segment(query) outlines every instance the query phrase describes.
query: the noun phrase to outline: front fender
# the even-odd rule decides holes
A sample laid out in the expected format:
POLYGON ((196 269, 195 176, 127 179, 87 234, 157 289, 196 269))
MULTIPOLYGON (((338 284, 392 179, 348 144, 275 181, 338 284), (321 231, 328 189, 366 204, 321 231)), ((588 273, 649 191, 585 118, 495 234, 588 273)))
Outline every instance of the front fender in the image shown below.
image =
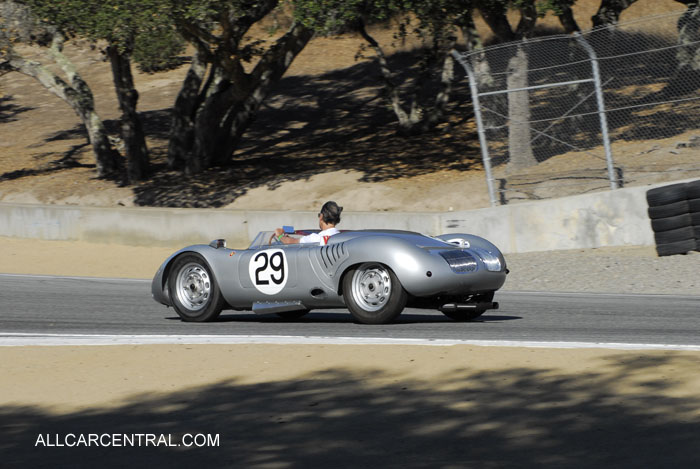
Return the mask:
POLYGON ((216 256, 222 256, 229 257, 227 253, 231 251, 230 249, 215 248, 209 245, 193 245, 181 249, 172 254, 163 262, 154 276, 151 287, 152 298, 156 301, 167 306, 173 306, 168 291, 167 283, 171 268, 175 259, 181 255, 187 253, 196 253, 202 256, 212 270, 215 278, 223 278, 219 275, 221 272, 220 263, 216 261, 216 256))

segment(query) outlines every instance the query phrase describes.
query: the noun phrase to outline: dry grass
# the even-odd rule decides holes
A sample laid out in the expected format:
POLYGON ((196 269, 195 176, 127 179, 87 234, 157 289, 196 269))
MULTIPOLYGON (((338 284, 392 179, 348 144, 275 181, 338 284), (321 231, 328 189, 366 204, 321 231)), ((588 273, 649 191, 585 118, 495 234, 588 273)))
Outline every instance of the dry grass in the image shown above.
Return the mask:
MULTIPOLYGON (((29 78, 14 73, 0 77, 0 137, 0 201, 105 205, 234 206, 238 208, 264 208, 285 199, 285 186, 303 181, 311 193, 319 186, 339 184, 336 191, 318 197, 347 196, 353 188, 361 184, 366 197, 346 202, 347 209, 393 209, 432 210, 472 208, 488 204, 466 86, 458 86, 449 121, 432 134, 408 139, 396 136, 392 113, 381 97, 381 85, 375 65, 368 59, 355 60, 361 39, 351 34, 335 38, 315 38, 299 56, 262 110, 229 168, 214 169, 192 179, 165 170, 164 155, 167 144, 169 111, 187 67, 152 75, 136 72, 136 83, 141 95, 139 107, 145 120, 155 171, 153 178, 132 188, 94 178, 93 158, 78 119, 65 104, 29 78), (427 199, 446 197, 446 203, 433 204, 427 199), (348 173, 354 177, 337 177, 348 173)), ((118 109, 108 64, 102 61, 99 53, 82 45, 67 50, 95 93, 98 111, 112 131, 117 132, 118 109)), ((647 155, 634 161, 643 165, 668 164, 668 150, 687 135, 680 135, 669 141, 636 142, 622 153, 647 155)), ((398 71, 410 66, 413 60, 407 52, 419 45, 415 39, 392 47, 391 30, 377 27, 374 35, 386 46, 398 71)), ((641 1, 623 13, 622 20, 685 8, 672 0, 641 1)), ((565 154, 548 161, 538 170, 563 173, 586 160, 575 154, 565 154)), ((582 28, 588 28, 599 1, 579 1, 573 10, 582 28)), ((311 197, 288 205, 312 209, 318 201, 311 197)), ((558 28, 557 19, 550 15, 542 21, 542 28, 558 28)), ((489 34, 484 22, 477 18, 477 26, 487 39, 489 34)), ((536 197, 553 195, 550 187, 536 197)))

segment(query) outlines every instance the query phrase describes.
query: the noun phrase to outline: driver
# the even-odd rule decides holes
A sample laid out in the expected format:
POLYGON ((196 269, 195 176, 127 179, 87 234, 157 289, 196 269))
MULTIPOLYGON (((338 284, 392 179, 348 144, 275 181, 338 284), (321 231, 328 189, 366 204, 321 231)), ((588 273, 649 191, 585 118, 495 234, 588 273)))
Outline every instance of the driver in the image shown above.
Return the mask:
POLYGON ((338 206, 334 201, 328 201, 323 206, 318 214, 319 220, 319 226, 321 230, 319 233, 312 233, 301 238, 295 238, 287 236, 282 228, 275 229, 275 237, 284 244, 309 243, 317 243, 320 245, 325 245, 330 237, 340 232, 335 226, 340 222, 343 207, 338 206))

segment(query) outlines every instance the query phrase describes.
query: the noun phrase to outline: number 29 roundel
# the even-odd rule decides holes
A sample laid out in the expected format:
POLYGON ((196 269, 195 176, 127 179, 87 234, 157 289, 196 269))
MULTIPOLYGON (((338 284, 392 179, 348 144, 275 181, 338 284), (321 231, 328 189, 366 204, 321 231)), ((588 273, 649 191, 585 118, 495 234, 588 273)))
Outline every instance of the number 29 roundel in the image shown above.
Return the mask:
POLYGON ((273 249, 271 250, 265 250, 254 254, 251 258, 249 266, 249 272, 252 283, 257 290, 268 295, 273 295, 279 293, 284 287, 287 281, 288 275, 288 265, 285 252, 279 249, 273 249))

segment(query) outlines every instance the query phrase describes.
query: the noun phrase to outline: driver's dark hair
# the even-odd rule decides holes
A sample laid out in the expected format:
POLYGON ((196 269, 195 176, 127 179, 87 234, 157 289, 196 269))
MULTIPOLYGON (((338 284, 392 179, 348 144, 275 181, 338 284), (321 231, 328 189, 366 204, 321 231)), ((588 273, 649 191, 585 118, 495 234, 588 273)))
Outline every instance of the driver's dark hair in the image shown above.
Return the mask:
POLYGON ((321 209, 320 214, 322 217, 324 222, 329 224, 336 225, 340 223, 341 217, 341 213, 344 208, 339 206, 333 201, 327 201, 321 209))

